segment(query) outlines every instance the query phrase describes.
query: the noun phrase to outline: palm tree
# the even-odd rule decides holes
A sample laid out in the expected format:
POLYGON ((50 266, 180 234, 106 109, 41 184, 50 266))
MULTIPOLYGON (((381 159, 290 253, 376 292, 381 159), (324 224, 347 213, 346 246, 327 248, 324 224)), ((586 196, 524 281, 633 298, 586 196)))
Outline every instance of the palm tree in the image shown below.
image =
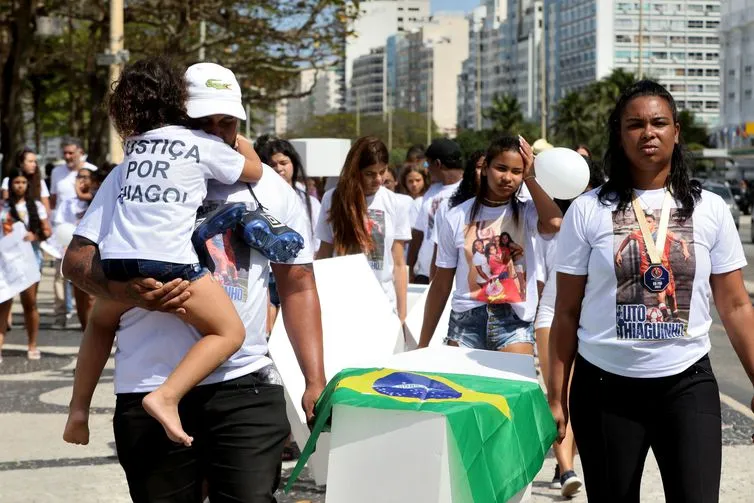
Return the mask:
POLYGON ((492 106, 483 113, 484 117, 492 121, 492 128, 495 133, 511 133, 515 130, 522 124, 524 119, 519 101, 515 96, 507 95, 494 95, 492 106))
POLYGON ((681 137, 686 146, 692 149, 697 149, 701 147, 705 147, 709 145, 709 139, 706 127, 703 123, 698 122, 693 112, 686 110, 679 111, 678 120, 681 133, 681 137))
POLYGON ((581 92, 577 91, 572 91, 562 98, 556 105, 556 118, 553 126, 556 134, 561 141, 565 141, 572 145, 580 143, 587 143, 589 135, 588 130, 590 130, 588 117, 585 113, 586 107, 586 103, 581 92))

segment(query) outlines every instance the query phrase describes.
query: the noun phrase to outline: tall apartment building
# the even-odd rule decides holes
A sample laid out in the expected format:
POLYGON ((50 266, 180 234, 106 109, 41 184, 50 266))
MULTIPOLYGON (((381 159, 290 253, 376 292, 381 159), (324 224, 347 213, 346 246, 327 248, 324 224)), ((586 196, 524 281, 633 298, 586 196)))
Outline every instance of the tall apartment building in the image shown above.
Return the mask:
POLYGON ((754 0, 729 0, 722 3, 721 22, 721 35, 722 53, 721 70, 722 80, 720 125, 719 136, 722 144, 726 146, 736 146, 750 142, 749 138, 754 135, 754 13, 754 0))
POLYGON ((617 2, 598 0, 559 0, 553 10, 554 22, 547 25, 556 27, 555 46, 557 51, 554 68, 549 69, 555 73, 556 96, 561 97, 607 75, 616 67, 656 79, 667 87, 677 101, 680 108, 692 110, 707 126, 716 126, 719 120, 720 104, 720 29, 721 0, 643 0, 641 13, 639 1, 617 2))
POLYGON ((387 102, 387 63, 386 46, 370 50, 369 54, 361 56, 354 61, 350 87, 348 91, 347 110, 351 112, 358 111, 363 114, 380 114, 386 112, 387 102))
POLYGON ((345 87, 350 87, 354 61, 358 58, 369 54, 371 50, 384 46, 389 37, 402 32, 410 32, 419 28, 425 20, 430 17, 430 0, 362 0, 359 5, 360 13, 351 28, 353 35, 347 38, 345 52, 345 87))
POLYGON ((482 78, 483 41, 484 25, 487 14, 487 9, 486 5, 481 5, 468 14, 469 28, 469 56, 462 64, 462 71, 458 78, 457 111, 457 119, 458 127, 462 129, 482 129, 482 101, 481 96, 482 78))
POLYGON ((458 104, 457 118, 460 126, 466 128, 490 127, 489 120, 481 118, 482 112, 491 107, 495 96, 509 95, 517 98, 521 106, 521 111, 527 119, 533 120, 539 118, 541 105, 540 87, 541 49, 545 21, 544 0, 487 0, 469 15, 470 33, 469 57, 464 63, 464 70, 458 81, 458 104))
POLYGON ((304 96, 284 99, 279 101, 274 108, 264 119, 260 131, 262 133, 270 133, 278 135, 284 135, 293 131, 305 124, 313 116, 323 115, 338 111, 342 99, 338 72, 333 69, 305 69, 300 72, 298 80, 291 91, 292 94, 303 93, 309 93, 304 96))
POLYGON ((469 47, 468 36, 468 21, 463 14, 437 13, 419 29, 396 40, 395 59, 395 86, 394 104, 395 108, 424 113, 431 111, 432 117, 442 134, 455 136, 457 121, 457 81, 462 69, 463 61, 467 59, 469 47))

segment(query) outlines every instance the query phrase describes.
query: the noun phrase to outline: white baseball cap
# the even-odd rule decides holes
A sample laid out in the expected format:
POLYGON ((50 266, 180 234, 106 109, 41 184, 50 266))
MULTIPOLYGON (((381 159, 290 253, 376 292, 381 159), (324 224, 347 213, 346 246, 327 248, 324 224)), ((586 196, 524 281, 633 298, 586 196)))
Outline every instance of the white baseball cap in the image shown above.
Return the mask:
POLYGON ((240 87, 234 73, 230 70, 220 65, 213 63, 198 63, 191 66, 186 70, 185 77, 188 87, 188 100, 186 105, 188 117, 199 118, 219 114, 232 116, 242 120, 247 118, 243 104, 240 87))

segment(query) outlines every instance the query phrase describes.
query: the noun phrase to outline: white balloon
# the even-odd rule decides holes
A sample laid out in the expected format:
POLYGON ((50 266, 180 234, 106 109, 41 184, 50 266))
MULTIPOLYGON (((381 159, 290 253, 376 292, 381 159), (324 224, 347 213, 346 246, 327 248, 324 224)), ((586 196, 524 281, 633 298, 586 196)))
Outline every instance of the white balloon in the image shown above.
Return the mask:
POLYGON ((57 244, 62 248, 64 248, 68 246, 72 240, 75 229, 75 225, 67 223, 59 225, 55 227, 54 232, 52 236, 57 244))
POLYGON ((588 164, 582 156, 573 150, 566 148, 559 147, 542 152, 535 157, 534 166, 538 183, 551 198, 567 200, 575 198, 585 190, 589 182, 590 173, 588 164))

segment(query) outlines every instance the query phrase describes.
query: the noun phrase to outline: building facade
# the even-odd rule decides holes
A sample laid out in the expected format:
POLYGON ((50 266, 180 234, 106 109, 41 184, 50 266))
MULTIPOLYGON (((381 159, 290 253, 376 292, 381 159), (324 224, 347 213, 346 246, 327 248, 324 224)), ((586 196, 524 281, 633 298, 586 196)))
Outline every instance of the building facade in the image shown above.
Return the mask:
POLYGON ((350 87, 348 91, 347 110, 351 112, 358 112, 367 115, 385 113, 387 105, 387 73, 386 46, 370 50, 369 54, 361 56, 354 61, 350 87))
POLYGON ((561 0, 556 3, 555 16, 557 57, 554 69, 557 98, 607 76, 614 68, 621 68, 638 75, 655 79, 667 87, 677 101, 679 108, 691 110, 705 124, 713 127, 718 124, 720 111, 720 38, 721 0, 652 0, 621 2, 607 2, 599 0, 561 0))
POLYGON ((733 147, 750 144, 754 133, 754 0, 729 0, 723 3, 721 11, 721 38, 722 50, 721 73, 721 105, 720 126, 718 130, 718 146, 733 147))
POLYGON ((522 114, 529 120, 539 119, 541 106, 541 60, 547 56, 542 51, 545 17, 544 0, 487 0, 469 15, 469 57, 464 63, 463 72, 458 81, 458 107, 457 119, 460 127, 474 129, 491 127, 490 121, 483 117, 484 111, 491 107, 495 96, 515 96, 519 102, 522 114))
POLYGON ((334 69, 305 69, 300 72, 298 81, 291 91, 291 94, 306 94, 303 96, 284 99, 277 102, 274 109, 263 117, 259 132, 278 135, 284 135, 294 132, 313 117, 339 111, 342 99, 338 72, 334 69))
POLYGON ((464 62, 468 57, 468 21, 463 14, 438 13, 425 23, 420 29, 401 37, 396 41, 395 58, 395 75, 394 108, 424 113, 431 113, 431 119, 436 123, 441 134, 455 136, 457 128, 457 84, 464 62))
POLYGON ((345 62, 345 87, 350 87, 354 61, 359 57, 369 55, 371 50, 385 46, 387 39, 397 33, 410 32, 420 28, 424 21, 430 17, 430 0, 362 0, 359 5, 361 12, 351 27, 352 35, 346 39, 345 62))

